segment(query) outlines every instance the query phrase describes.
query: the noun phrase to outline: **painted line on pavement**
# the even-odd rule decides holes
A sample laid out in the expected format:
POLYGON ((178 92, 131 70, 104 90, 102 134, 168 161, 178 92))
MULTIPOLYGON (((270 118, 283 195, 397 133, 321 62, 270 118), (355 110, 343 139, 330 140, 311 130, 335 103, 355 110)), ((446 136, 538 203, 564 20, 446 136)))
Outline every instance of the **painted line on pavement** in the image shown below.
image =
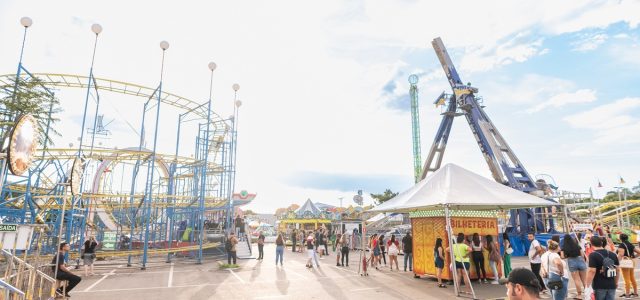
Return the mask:
POLYGON ((105 274, 102 278, 98 280, 90 286, 85 289, 84 291, 87 292, 107 278, 109 276, 115 274, 116 269, 121 267, 122 266, 118 266, 117 268, 112 269, 109 273, 105 274))
POLYGON ((299 273, 295 272, 291 270, 285 270, 285 275, 286 273, 290 273, 292 274, 300 277, 304 279, 309 279, 309 278, 299 273))
POLYGON ((243 284, 245 284, 245 281, 240 278, 233 270, 229 269, 227 270, 237 279, 243 284))
POLYGON ((168 282, 167 287, 172 287, 173 281, 174 265, 175 264, 171 263, 171 267, 170 268, 168 282))
POLYGON ((357 292, 362 291, 373 290, 380 289, 376 287, 372 288, 365 288, 350 290, 350 292, 357 292))

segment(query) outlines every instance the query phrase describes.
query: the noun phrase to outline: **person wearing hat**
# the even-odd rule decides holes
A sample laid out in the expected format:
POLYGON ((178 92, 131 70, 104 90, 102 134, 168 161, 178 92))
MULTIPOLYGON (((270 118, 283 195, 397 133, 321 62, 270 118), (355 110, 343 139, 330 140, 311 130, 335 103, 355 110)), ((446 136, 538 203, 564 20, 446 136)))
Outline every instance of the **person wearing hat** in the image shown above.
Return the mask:
POLYGON ((536 275, 530 270, 523 268, 516 268, 511 271, 508 278, 499 279, 499 283, 507 285, 507 299, 512 300, 520 300, 539 299, 539 294, 541 289, 539 280, 538 280, 536 275))

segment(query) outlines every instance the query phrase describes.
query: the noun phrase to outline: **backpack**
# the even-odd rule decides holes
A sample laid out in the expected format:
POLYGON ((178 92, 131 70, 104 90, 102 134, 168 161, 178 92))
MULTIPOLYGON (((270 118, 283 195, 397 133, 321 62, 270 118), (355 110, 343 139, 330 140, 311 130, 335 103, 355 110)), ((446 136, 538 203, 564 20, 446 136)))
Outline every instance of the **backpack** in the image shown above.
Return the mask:
POLYGON ((232 250, 232 246, 231 239, 227 239, 225 243, 225 250, 229 252, 230 251, 232 250))
POLYGON ((616 268, 614 260, 612 260, 609 256, 609 251, 607 251, 607 255, 606 257, 600 253, 596 251, 593 252, 596 253, 603 257, 602 266, 600 272, 604 274, 602 275, 607 278, 614 278, 616 275, 616 268), (606 269, 606 274, 605 272, 606 269))

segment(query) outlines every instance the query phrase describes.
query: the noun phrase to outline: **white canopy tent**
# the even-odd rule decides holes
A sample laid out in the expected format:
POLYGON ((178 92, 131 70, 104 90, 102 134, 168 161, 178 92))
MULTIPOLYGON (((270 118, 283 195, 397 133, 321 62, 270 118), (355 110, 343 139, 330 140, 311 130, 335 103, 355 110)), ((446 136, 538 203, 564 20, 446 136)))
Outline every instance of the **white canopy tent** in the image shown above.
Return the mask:
MULTIPOLYGON (((430 210, 444 210, 447 234, 450 240, 453 235, 451 225, 450 210, 476 210, 493 211, 506 209, 557 206, 559 203, 534 196, 514 189, 472 172, 454 164, 447 164, 412 187, 369 211, 376 212, 406 212, 430 210)), ((453 269, 452 276, 454 280, 454 289, 456 296, 460 296, 458 277, 453 269)), ((450 257, 454 258, 453 247, 450 247, 450 257)), ((476 293, 472 288, 473 299, 476 293)))
POLYGON ((451 209, 478 210, 494 210, 551 206, 559 205, 558 203, 534 196, 514 189, 472 172, 454 164, 447 164, 410 188, 393 198, 370 210, 374 212, 405 212, 425 210, 439 210, 447 206, 451 209))

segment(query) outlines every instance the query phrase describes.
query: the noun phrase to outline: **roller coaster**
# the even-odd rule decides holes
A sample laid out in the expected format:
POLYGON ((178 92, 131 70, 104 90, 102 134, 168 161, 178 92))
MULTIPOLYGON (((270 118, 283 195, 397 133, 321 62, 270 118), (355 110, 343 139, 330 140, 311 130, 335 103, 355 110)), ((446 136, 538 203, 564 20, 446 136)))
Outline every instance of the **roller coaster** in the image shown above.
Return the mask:
MULTIPOLYGON (((234 194, 238 112, 241 102, 236 98, 240 86, 234 83, 234 115, 224 119, 211 110, 211 86, 208 100, 198 102, 163 90, 161 73, 158 87, 154 88, 116 80, 94 77, 93 68, 98 36, 103 28, 93 25, 96 40, 89 76, 51 73, 30 73, 24 65, 22 51, 16 74, 0 75, 0 90, 15 96, 21 82, 33 81, 53 96, 56 89, 76 89, 87 90, 78 147, 54 148, 49 141, 35 149, 24 173, 20 174, 11 171, 11 154, 2 156, 2 190, 0 196, 0 224, 40 224, 46 228, 45 233, 39 232, 27 252, 36 250, 43 254, 54 254, 60 241, 66 241, 71 245, 74 258, 80 253, 85 238, 92 235, 100 242, 106 256, 128 256, 128 265, 139 264, 144 270, 149 254, 168 254, 167 259, 171 260, 171 253, 187 251, 200 264, 203 250, 215 245, 205 232, 209 224, 229 224, 236 206, 248 203, 256 195, 234 194), (141 143, 124 149, 110 148, 96 145, 95 137, 102 93, 116 93, 139 99, 142 107, 140 126, 136 131, 141 143), (174 153, 158 153, 157 146, 161 107, 169 106, 176 115, 177 134, 174 153), (185 155, 186 149, 181 143, 180 135, 195 136, 193 153, 185 155), (185 132, 181 125, 189 121, 196 132, 185 132), (93 117, 93 126, 85 127, 85 122, 93 117), (154 143, 152 148, 146 149, 146 141, 154 143), (96 101, 91 108, 90 97, 96 101)), ((1 106, 6 122, 13 122, 21 117, 1 106)), ((163 66, 168 43, 163 41, 161 45, 163 66)), ((49 121, 46 126, 39 128, 47 136, 51 130, 49 121)), ((30 18, 27 26, 24 22, 23 52, 27 29, 31 24, 30 18)), ((211 79, 216 66, 210 63, 211 79)), ((11 133, 4 129, 3 137, 11 133)), ((10 132, 18 131, 17 125, 10 132)), ((164 132, 162 139, 169 139, 164 132)))

